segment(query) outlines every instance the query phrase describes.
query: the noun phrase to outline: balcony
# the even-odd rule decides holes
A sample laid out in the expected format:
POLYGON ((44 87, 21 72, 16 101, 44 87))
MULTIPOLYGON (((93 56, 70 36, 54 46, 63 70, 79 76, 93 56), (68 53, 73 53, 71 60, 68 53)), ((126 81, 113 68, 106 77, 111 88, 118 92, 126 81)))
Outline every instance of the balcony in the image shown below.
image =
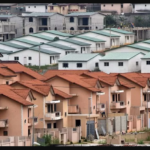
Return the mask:
POLYGON ((97 111, 104 112, 105 110, 105 104, 99 103, 97 105, 97 111))
POLYGON ((71 114, 78 114, 79 113, 79 109, 78 105, 73 105, 75 106, 71 105, 69 106, 68 107, 68 113, 71 114))
POLYGON ((0 128, 3 128, 8 127, 8 120, 0 120, 0 128))
POLYGON ((46 113, 45 118, 45 120, 60 120, 61 118, 61 112, 54 112, 52 113, 46 113))
POLYGON ((117 101, 119 102, 112 102, 110 106, 112 110, 113 109, 122 109, 126 108, 125 102, 121 101, 117 101))
POLYGON ((7 107, 0 107, 0 110, 7 110, 9 108, 7 107))
POLYGON ((133 121, 133 116, 128 116, 127 119, 127 121, 133 121))
POLYGON ((60 100, 54 100, 52 101, 47 101, 44 103, 49 104, 53 104, 60 103, 60 100))
MULTIPOLYGON (((28 126, 29 126, 33 125, 33 119, 32 121, 33 117, 30 117, 28 120, 28 126)), ((34 125, 36 125, 38 124, 38 117, 34 117, 34 125)))
POLYGON ((150 108, 150 101, 146 102, 148 101, 144 101, 143 104, 144 107, 146 108, 150 108))

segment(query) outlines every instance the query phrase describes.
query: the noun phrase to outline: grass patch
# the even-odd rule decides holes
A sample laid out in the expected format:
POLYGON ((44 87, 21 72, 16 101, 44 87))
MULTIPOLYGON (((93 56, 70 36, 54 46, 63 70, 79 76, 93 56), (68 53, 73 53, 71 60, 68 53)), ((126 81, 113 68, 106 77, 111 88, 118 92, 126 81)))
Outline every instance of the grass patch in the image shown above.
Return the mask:
POLYGON ((106 141, 99 141, 98 144, 106 144, 106 141))
POLYGON ((136 143, 140 144, 144 144, 145 143, 141 140, 136 143))
POLYGON ((126 139, 125 137, 125 142, 135 142, 135 139, 126 139))
MULTIPOLYGON (((35 70, 39 70, 39 66, 33 65, 35 66, 25 66, 28 68, 35 70)), ((46 65, 44 66, 40 66, 40 69, 48 69, 49 66, 50 68, 50 65, 46 65)))

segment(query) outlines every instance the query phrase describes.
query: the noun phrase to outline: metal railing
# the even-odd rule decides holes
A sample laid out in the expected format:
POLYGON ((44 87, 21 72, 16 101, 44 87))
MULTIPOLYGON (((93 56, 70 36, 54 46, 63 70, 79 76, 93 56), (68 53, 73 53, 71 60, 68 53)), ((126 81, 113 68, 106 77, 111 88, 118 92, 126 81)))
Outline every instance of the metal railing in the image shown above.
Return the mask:
POLYGON ((46 113, 45 116, 47 118, 53 119, 57 119, 57 117, 61 117, 61 112, 48 112, 50 113, 46 113))

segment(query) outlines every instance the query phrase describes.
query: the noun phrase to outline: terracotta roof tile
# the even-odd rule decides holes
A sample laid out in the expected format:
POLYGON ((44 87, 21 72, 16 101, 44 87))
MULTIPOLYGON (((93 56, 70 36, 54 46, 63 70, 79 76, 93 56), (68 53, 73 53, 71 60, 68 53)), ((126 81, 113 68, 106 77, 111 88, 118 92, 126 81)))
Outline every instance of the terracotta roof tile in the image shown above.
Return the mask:
POLYGON ((29 102, 19 94, 15 92, 14 91, 14 90, 11 86, 7 85, 0 85, 0 95, 3 95, 21 104, 26 106, 33 105, 31 102, 29 102))
POLYGON ((66 74, 75 74, 80 75, 85 72, 89 72, 89 70, 49 70, 43 75, 46 77, 46 81, 47 80, 55 76, 55 75, 66 74))
POLYGON ((53 88, 55 94, 56 94, 62 97, 67 99, 72 98, 72 96, 62 91, 55 88, 53 88))
POLYGON ((0 73, 2 76, 9 77, 13 77, 18 76, 16 74, 11 71, 10 71, 6 68, 0 68, 0 73))
POLYGON ((45 80, 45 77, 30 69, 24 66, 19 63, 4 63, 0 65, 0 66, 9 68, 11 70, 16 73, 19 72, 23 72, 35 78, 35 79, 44 80, 45 80))
POLYGON ((121 78, 118 78, 120 84, 125 87, 128 88, 135 88, 135 87, 131 82, 122 80, 121 78))
POLYGON ((23 98, 26 99, 29 94, 30 90, 31 89, 12 89, 12 91, 19 95, 23 98))

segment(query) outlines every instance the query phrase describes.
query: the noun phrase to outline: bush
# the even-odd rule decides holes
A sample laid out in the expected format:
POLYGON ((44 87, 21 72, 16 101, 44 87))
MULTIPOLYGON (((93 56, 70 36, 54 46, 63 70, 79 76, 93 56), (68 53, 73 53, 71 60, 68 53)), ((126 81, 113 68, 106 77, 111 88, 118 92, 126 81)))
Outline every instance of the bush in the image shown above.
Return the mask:
POLYGON ((58 138, 54 138, 53 140, 53 144, 59 144, 59 139, 58 138))
POLYGON ((87 142, 87 139, 85 137, 84 142, 87 142))
POLYGON ((88 137, 88 140, 92 142, 94 140, 94 136, 90 134, 88 137))
POLYGON ((81 136, 81 139, 85 139, 86 138, 81 136))
POLYGON ((150 141, 150 137, 149 135, 146 139, 146 141, 150 141))
POLYGON ((143 144, 145 143, 141 140, 137 142, 139 143, 137 144, 143 144))
POLYGON ((73 144, 72 140, 70 143, 71 144, 73 144))
POLYGON ((51 145, 52 143, 52 139, 51 135, 47 135, 49 134, 43 136, 43 137, 45 140, 45 145, 51 145))
POLYGON ((99 141, 98 144, 106 144, 106 141, 99 141))
POLYGON ((79 140, 79 143, 81 143, 81 140, 79 140))

